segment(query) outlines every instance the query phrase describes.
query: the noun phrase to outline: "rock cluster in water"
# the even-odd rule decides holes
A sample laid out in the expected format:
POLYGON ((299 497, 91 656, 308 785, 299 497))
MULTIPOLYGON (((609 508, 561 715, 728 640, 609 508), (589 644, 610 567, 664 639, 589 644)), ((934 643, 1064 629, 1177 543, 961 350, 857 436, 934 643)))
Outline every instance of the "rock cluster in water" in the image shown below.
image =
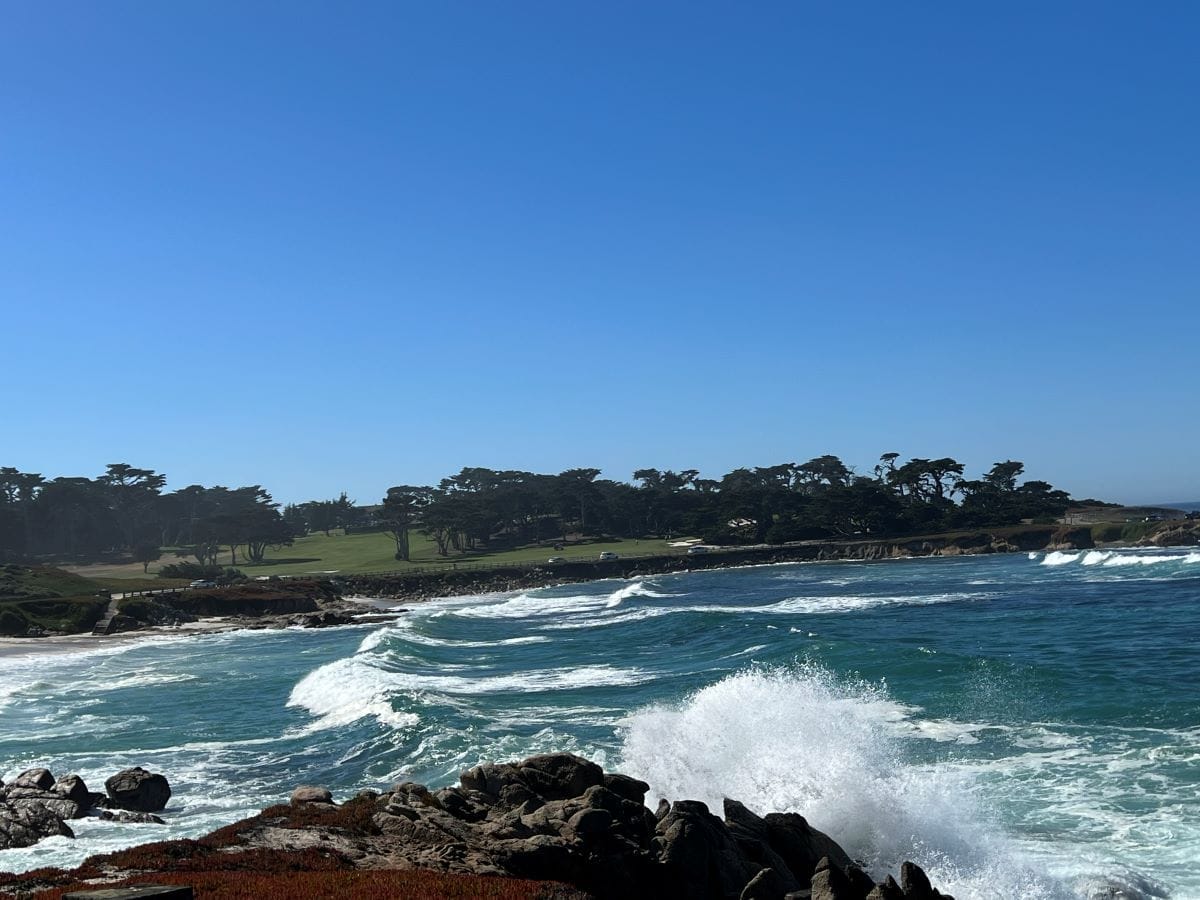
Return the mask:
POLYGON ((54 836, 75 837, 67 821, 88 816, 123 822, 149 822, 162 824, 163 820, 152 814, 165 807, 171 796, 171 787, 164 776, 137 767, 119 772, 106 781, 106 793, 92 792, 78 775, 68 775, 58 779, 46 768, 34 768, 21 773, 9 784, 0 783, 0 850, 29 846, 44 838, 54 836))
POLYGON ((374 868, 419 868, 565 882, 600 897, 706 900, 951 900, 934 889, 923 871, 911 862, 902 865, 899 884, 891 876, 877 885, 837 843, 792 812, 758 816, 736 801, 726 800, 721 819, 699 801, 661 801, 655 813, 643 804, 648 784, 621 774, 607 774, 596 764, 567 753, 532 757, 519 763, 483 764, 462 773, 459 786, 435 790, 413 783, 400 784, 383 793, 366 792, 338 808, 326 788, 302 787, 292 794, 292 809, 329 809, 329 817, 316 816, 307 827, 269 813, 248 821, 239 839, 250 846, 292 850, 321 845, 343 854, 358 866, 374 868), (339 816, 358 828, 338 827, 339 816))

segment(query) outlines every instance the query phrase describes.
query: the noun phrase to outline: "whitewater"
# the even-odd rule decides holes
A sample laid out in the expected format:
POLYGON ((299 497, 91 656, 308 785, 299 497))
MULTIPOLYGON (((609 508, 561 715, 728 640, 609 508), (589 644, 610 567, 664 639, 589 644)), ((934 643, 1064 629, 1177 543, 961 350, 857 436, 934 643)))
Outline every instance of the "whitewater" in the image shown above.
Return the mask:
POLYGON ((1114 549, 982 557, 765 566, 563 586, 515 594, 453 598, 414 605, 394 625, 149 637, 89 651, 0 659, 0 779, 36 765, 81 774, 94 789, 119 768, 140 764, 167 775, 175 791, 161 828, 79 820, 76 840, 54 838, 22 850, 0 851, 0 872, 77 863, 90 854, 166 837, 197 836, 282 800, 297 783, 323 784, 340 797, 407 779, 443 786, 476 762, 568 750, 651 783, 649 800, 737 798, 757 812, 799 811, 878 874, 914 859, 959 900, 1026 898, 1200 898, 1200 552, 1184 549, 1114 549))

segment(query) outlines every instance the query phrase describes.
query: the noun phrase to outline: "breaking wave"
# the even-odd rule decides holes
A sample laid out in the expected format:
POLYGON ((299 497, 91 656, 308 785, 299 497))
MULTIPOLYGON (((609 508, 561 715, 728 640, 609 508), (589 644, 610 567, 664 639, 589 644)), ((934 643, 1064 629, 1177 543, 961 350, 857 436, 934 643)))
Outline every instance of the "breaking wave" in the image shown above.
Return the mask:
MULTIPOLYGON (((884 686, 842 681, 815 664, 781 668, 754 667, 699 690, 676 705, 655 705, 632 714, 622 724, 620 769, 648 781, 652 792, 648 799, 700 799, 719 813, 724 797, 738 798, 755 812, 798 811, 880 875, 910 858, 925 867, 938 886, 963 900, 1047 900, 1078 896, 1079 883, 1068 884, 1056 878, 1003 832, 981 801, 972 773, 950 765, 913 765, 906 756, 905 742, 916 738, 952 741, 990 726, 919 721, 917 709, 893 702, 884 686)), ((1095 884, 1113 884, 1106 875, 1092 875, 1095 884)), ((1156 896, 1139 891, 1126 897, 1156 896)))
MULTIPOLYGON (((1047 553, 1040 563, 1042 566, 1057 567, 1077 563, 1083 566, 1111 568, 1173 565, 1194 565, 1200 562, 1200 552, 1175 553, 1158 551, 1148 549, 1142 552, 1094 550, 1070 552, 1054 551, 1047 553)), ((1036 558, 1037 554, 1030 554, 1031 559, 1036 558)))

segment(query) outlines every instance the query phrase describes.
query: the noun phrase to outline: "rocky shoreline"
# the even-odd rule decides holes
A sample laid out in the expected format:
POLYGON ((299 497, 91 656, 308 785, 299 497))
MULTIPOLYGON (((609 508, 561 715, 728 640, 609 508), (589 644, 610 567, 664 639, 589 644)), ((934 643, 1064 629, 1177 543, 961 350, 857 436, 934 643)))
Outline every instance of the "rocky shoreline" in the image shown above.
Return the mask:
POLYGON ((413 571, 393 574, 290 578, 211 589, 169 591, 125 597, 98 638, 61 634, 0 638, 0 653, 85 649, 95 641, 123 635, 157 633, 210 633, 218 631, 299 627, 314 628, 393 621, 403 610, 364 612, 363 600, 408 603, 453 596, 511 592, 606 579, 624 579, 734 567, 842 560, 872 560, 1092 548, 1090 529, 1059 526, 1023 526, 986 531, 926 536, 906 539, 834 542, 813 541, 787 545, 726 549, 698 555, 679 554, 603 560, 570 560, 563 563, 413 571))
POLYGON ((507 592, 606 579, 627 579, 705 570, 791 563, 850 560, 871 561, 938 556, 956 556, 1036 551, 1089 549, 1095 546, 1087 527, 1049 526, 1022 526, 981 531, 936 535, 890 540, 812 541, 793 544, 732 548, 696 555, 679 554, 599 560, 571 560, 557 564, 497 566, 486 569, 447 569, 390 574, 334 576, 334 582, 346 596, 413 602, 452 596, 507 592))
MULTIPOLYGON (((224 588, 170 592, 124 600, 108 631, 110 635, 167 631, 177 633, 298 627, 315 628, 393 621, 403 610, 364 612, 363 604, 352 599, 410 603, 455 596, 523 591, 563 584, 752 566, 847 560, 874 561, 925 557, 1090 549, 1097 546, 1088 527, 1049 525, 1025 526, 887 540, 812 541, 793 544, 727 549, 696 555, 680 554, 600 560, 570 560, 562 563, 412 571, 389 574, 288 578, 265 584, 250 583, 224 588)), ((1200 526, 1190 525, 1168 528, 1140 543, 1165 546, 1193 544, 1200 539, 1200 526)), ((64 634, 5 639, 0 648, 34 649, 41 643, 64 639, 64 634)))
MULTIPOLYGON (((322 787, 298 787, 289 801, 195 841, 170 841, 91 858, 75 870, 44 869, 18 876, 0 876, 0 895, 128 883, 176 873, 175 883, 221 871, 236 876, 247 868, 283 869, 298 884, 308 871, 423 870, 470 876, 500 876, 569 886, 573 897, 704 900, 953 900, 935 889, 920 866, 904 861, 897 874, 876 882, 836 842, 795 813, 757 814, 734 800, 726 800, 720 817, 698 801, 661 799, 653 813, 645 804, 648 784, 569 754, 550 754, 511 763, 480 765, 462 773, 458 786, 432 790, 409 781, 380 792, 365 791, 339 805, 322 787)), ((59 794, 53 785, 35 790, 59 794)))
POLYGON ((171 787, 164 776, 136 767, 120 771, 105 781, 105 793, 92 792, 78 775, 72 774, 58 779, 46 768, 35 768, 22 772, 7 785, 0 781, 0 850, 30 846, 45 838, 54 836, 75 837, 67 822, 89 816, 109 821, 164 824, 162 819, 153 814, 165 808, 171 796, 171 787))

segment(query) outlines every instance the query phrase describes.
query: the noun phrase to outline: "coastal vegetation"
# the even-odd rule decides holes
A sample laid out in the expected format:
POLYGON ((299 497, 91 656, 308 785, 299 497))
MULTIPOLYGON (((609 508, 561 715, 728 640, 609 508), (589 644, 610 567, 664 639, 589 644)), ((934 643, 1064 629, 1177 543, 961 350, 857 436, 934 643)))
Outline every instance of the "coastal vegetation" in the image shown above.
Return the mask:
POLYGON ((108 601, 99 597, 97 585, 89 579, 56 569, 44 567, 26 567, 9 564, 0 566, 0 635, 52 632, 73 633, 89 630, 105 611, 108 601))
POLYGON ((898 453, 884 453, 869 474, 858 474, 834 455, 824 455, 802 463, 735 469, 719 479, 703 478, 698 470, 637 469, 630 483, 601 478, 596 468, 574 468, 555 474, 468 467, 432 486, 397 485, 376 504, 358 505, 346 496, 280 506, 260 484, 234 488, 193 485, 167 492, 165 474, 124 463, 110 464, 97 478, 67 477, 52 478, 0 467, 0 558, 9 561, 119 561, 140 566, 144 576, 156 562, 161 570, 186 559, 202 567, 304 566, 319 561, 331 569, 362 569, 368 564, 473 561, 486 557, 504 562, 543 557, 546 546, 590 543, 595 553, 614 541, 663 542, 685 534, 723 545, 779 544, 791 541, 891 537, 950 530, 1053 521, 1070 505, 1070 495, 1041 480, 1021 480, 1024 464, 1011 460, 1000 461, 978 478, 967 478, 964 465, 950 457, 901 461, 898 453), (362 542, 316 545, 335 536, 370 535, 362 542))

